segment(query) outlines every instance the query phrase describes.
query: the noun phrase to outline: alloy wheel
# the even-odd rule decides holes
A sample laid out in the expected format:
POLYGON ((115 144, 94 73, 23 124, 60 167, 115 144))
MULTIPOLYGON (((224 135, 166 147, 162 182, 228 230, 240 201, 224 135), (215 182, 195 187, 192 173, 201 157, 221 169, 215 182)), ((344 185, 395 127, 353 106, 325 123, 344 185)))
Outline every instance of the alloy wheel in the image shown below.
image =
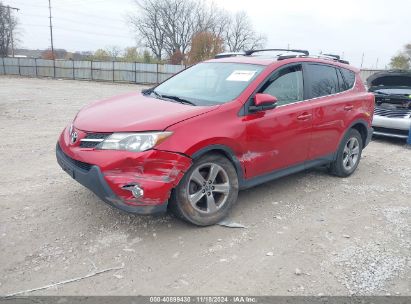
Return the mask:
POLYGON ((348 141, 345 146, 343 152, 343 165, 345 170, 349 171, 356 166, 357 163, 359 158, 360 148, 358 139, 354 137, 353 137, 348 140, 348 141))
POLYGON ((228 198, 230 190, 230 185, 228 175, 224 168, 214 163, 205 163, 194 169, 189 178, 187 189, 187 193, 189 201, 193 208, 202 213, 214 213, 221 209, 226 202, 228 198))

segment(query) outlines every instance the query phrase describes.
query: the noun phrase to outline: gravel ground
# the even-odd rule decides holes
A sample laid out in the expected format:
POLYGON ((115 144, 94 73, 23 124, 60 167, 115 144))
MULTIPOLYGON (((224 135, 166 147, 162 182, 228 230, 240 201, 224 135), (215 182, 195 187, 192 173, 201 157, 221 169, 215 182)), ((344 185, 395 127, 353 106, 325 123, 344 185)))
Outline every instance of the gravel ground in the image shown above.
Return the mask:
POLYGON ((220 294, 279 295, 386 295, 411 295, 411 225, 411 151, 400 141, 381 139, 373 140, 364 152, 360 166, 353 176, 343 179, 329 176, 321 169, 306 171, 241 192, 238 201, 229 219, 242 224, 247 228, 229 228, 218 226, 199 228, 184 223, 169 215, 153 217, 129 215, 113 209, 100 201, 95 195, 74 181, 58 167, 54 156, 55 143, 61 130, 74 116, 77 110, 92 100, 141 89, 139 86, 75 81, 0 77, 0 130, 3 135, 0 145, 1 168, 0 173, 0 294, 5 295, 91 274, 110 268, 117 268, 66 284, 30 293, 34 295, 200 295, 220 294))

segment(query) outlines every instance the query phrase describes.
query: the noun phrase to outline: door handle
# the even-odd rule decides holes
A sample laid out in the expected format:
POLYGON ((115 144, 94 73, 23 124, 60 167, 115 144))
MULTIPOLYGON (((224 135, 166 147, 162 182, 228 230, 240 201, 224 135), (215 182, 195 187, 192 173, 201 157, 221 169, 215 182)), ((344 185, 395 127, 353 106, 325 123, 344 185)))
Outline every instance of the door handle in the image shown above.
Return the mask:
POLYGON ((307 120, 311 118, 312 116, 312 114, 308 113, 304 113, 300 115, 296 118, 299 120, 307 120))
POLYGON ((353 109, 355 107, 352 105, 348 105, 344 107, 345 112, 346 111, 349 111, 353 109))

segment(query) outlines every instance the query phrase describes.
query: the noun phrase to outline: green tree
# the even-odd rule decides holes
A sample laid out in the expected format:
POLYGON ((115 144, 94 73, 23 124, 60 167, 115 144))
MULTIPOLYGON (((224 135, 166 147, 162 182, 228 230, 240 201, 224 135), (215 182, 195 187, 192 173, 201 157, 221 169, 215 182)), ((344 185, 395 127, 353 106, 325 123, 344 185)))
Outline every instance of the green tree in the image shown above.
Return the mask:
POLYGON ((111 58, 110 54, 105 50, 101 49, 97 49, 99 50, 96 50, 92 57, 93 60, 97 60, 106 61, 110 60, 111 58))
POLYGON ((143 62, 146 63, 157 63, 160 61, 158 60, 152 56, 150 52, 147 50, 146 49, 143 53, 143 62))
POLYGON ((124 53, 123 60, 127 62, 137 62, 142 60, 141 56, 137 48, 135 47, 126 47, 124 53))
POLYGON ((222 39, 211 32, 203 31, 205 32, 200 32, 195 35, 192 39, 192 43, 190 52, 188 54, 188 62, 190 65, 209 59, 213 58, 215 55, 224 51, 224 43, 222 39))
POLYGON ((410 57, 406 55, 408 54, 402 53, 399 54, 392 57, 390 63, 390 67, 393 69, 397 69, 406 70, 410 69, 410 57))
POLYGON ((411 69, 411 43, 407 43, 403 48, 403 50, 396 55, 392 57, 390 63, 390 67, 393 69, 398 69, 407 70, 411 69))

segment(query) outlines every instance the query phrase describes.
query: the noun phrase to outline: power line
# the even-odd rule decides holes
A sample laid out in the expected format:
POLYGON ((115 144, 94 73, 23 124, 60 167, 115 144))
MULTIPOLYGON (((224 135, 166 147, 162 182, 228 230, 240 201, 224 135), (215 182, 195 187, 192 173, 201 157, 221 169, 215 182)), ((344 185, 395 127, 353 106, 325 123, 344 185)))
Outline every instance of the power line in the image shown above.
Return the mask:
MULTIPOLYGON (((53 27, 54 33, 56 29, 61 30, 68 31, 73 33, 86 34, 97 36, 106 36, 115 37, 130 38, 130 36, 118 34, 113 34, 103 33, 99 32, 85 31, 81 29, 71 28, 64 27, 57 25, 53 25, 53 27)), ((50 26, 47 25, 37 24, 23 23, 21 24, 24 26, 36 27, 40 27, 45 28, 50 26)))
POLYGON ((27 4, 26 3, 22 4, 24 3, 19 3, 17 4, 22 5, 30 7, 43 8, 47 8, 47 6, 45 5, 27 4))
MULTIPOLYGON (((81 8, 76 5, 77 9, 67 8, 67 4, 76 4, 74 3, 64 3, 54 0, 53 7, 51 6, 51 0, 48 0, 48 6, 25 4, 23 5, 31 7, 48 8, 49 25, 21 23, 23 26, 44 27, 48 26, 50 30, 50 34, 51 50, 53 58, 55 58, 54 49, 54 36, 53 34, 56 29, 78 34, 97 36, 129 38, 133 35, 108 34, 114 30, 122 31, 124 33, 125 28, 109 26, 106 21, 108 20, 125 22, 124 18, 109 17, 85 12, 81 11, 81 8), (79 21, 63 17, 55 17, 56 9, 58 13, 63 12, 67 12, 85 16, 89 19, 98 18, 100 21, 103 17, 106 23, 102 25, 98 23, 79 21), (90 31, 85 31, 81 29, 72 28, 71 24, 67 24, 70 28, 64 27, 64 23, 62 28, 59 24, 55 25, 55 18, 59 20, 64 21, 81 25, 81 24, 93 26, 102 29, 107 28, 104 34, 100 31, 96 32, 90 31), (52 9, 53 8, 53 16, 52 13, 52 9)), ((48 16, 42 15, 39 10, 39 14, 24 14, 24 16, 29 16, 37 18, 45 18, 48 16)), ((103 2, 102 0, 98 2, 103 2)))
MULTIPOLYGON (((72 9, 70 9, 64 8, 64 11, 72 12, 76 14, 78 14, 89 17, 92 17, 100 19, 103 17, 100 15, 92 14, 88 13, 84 13, 84 12, 72 9)), ((119 21, 124 22, 124 19, 117 18, 104 16, 104 20, 108 20, 119 21)))
POLYGON ((110 34, 95 32, 85 31, 83 30, 71 29, 58 26, 55 26, 56 29, 72 32, 83 34, 87 34, 97 36, 104 36, 115 37, 130 38, 130 36, 114 34, 110 34))
POLYGON ((111 29, 115 29, 119 30, 124 31, 124 28, 117 27, 106 24, 101 24, 93 23, 89 22, 77 21, 73 19, 65 18, 60 18, 59 16, 58 20, 80 24, 95 26, 100 28, 103 27, 109 27, 111 29))
MULTIPOLYGON (((63 27, 59 26, 53 25, 53 29, 55 33, 55 30, 61 31, 59 30, 70 32, 74 34, 81 34, 93 36, 109 37, 126 38, 130 38, 133 36, 131 35, 126 35, 112 34, 97 32, 93 32, 76 29, 63 27)), ((48 28, 50 26, 46 25, 34 24, 24 23, 23 26, 36 27, 44 28, 48 28)))
MULTIPOLYGON (((71 22, 77 24, 81 24, 95 26, 100 28, 103 27, 108 27, 111 29, 117 29, 123 31, 124 31, 124 28, 113 26, 112 26, 108 24, 101 24, 89 22, 80 21, 68 18, 60 17, 58 17, 58 21, 62 21, 71 22)), ((42 18, 47 18, 49 17, 44 15, 30 14, 24 14, 24 16, 32 17, 41 19, 42 18)))
MULTIPOLYGON (((64 2, 64 6, 65 7, 58 5, 63 3, 60 2, 54 3, 53 10, 58 12, 62 11, 67 12, 71 12, 77 14, 83 15, 88 17, 92 17, 101 19, 103 17, 100 15, 87 13, 71 8, 73 7, 67 8, 66 5, 72 4, 76 7, 80 6, 74 3, 65 3, 64 2)), ((49 7, 46 5, 42 5, 21 3, 20 5, 28 6, 29 7, 43 8, 45 9, 49 7)), ((104 16, 105 21, 106 20, 110 20, 124 22, 124 19, 120 18, 110 17, 104 16)), ((80 3, 78 4, 84 4, 84 2, 80 3)), ((104 2, 103 0, 100 2, 104 2)))

